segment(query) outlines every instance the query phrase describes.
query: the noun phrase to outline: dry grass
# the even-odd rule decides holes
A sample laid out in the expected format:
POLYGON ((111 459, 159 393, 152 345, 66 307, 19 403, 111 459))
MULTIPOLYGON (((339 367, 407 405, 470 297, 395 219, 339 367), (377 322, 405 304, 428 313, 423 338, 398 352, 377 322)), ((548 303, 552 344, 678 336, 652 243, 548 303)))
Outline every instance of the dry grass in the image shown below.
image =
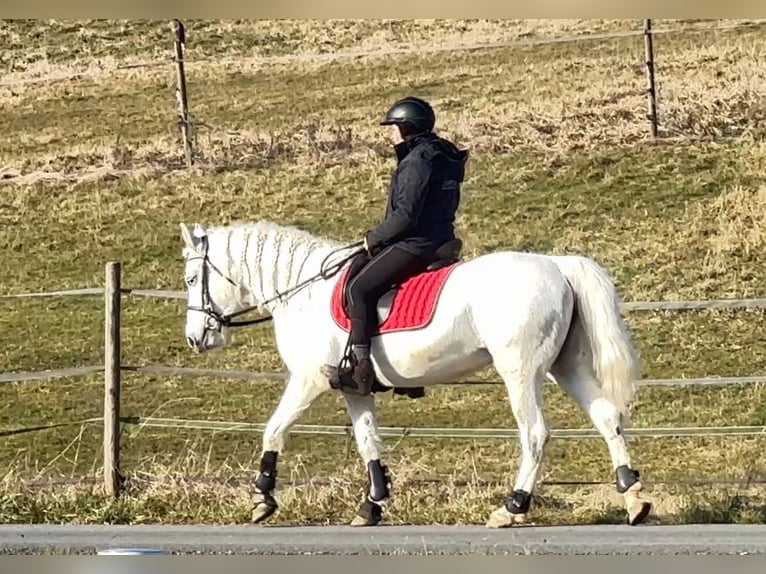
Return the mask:
POLYGON ((749 260, 757 259, 766 247, 766 185, 755 189, 736 187, 723 194, 710 203, 697 206, 692 217, 696 225, 690 225, 687 229, 691 233, 707 236, 710 249, 708 256, 704 262, 704 266, 710 266, 721 272, 726 270, 728 261, 734 256, 749 260))
MULTIPOLYGON (((191 61, 221 60, 221 55, 270 63, 325 61, 332 59, 399 53, 410 50, 446 49, 524 41, 542 41, 577 35, 641 30, 641 20, 417 20, 404 22, 392 20, 331 20, 186 21, 187 37, 186 54, 191 61)), ((0 65, 7 67, 6 84, 22 85, 26 81, 58 78, 70 74, 81 74, 92 77, 119 68, 172 57, 173 39, 168 21, 50 21, 17 20, 0 22, 0 39, 7 50, 0 54, 0 65)), ((654 25, 671 29, 692 30, 721 26, 721 21, 661 20, 654 25)), ((753 25, 751 20, 726 20, 724 26, 753 25)), ((131 73, 135 68, 125 68, 123 72, 131 73)))
MULTIPOLYGON (((123 467, 128 475, 126 498, 113 505, 100 495, 101 436, 94 424, 5 438, 2 453, 8 468, 0 491, 0 521, 226 522, 246 520, 251 486, 259 463, 259 435, 255 433, 160 429, 130 425, 123 427, 123 467)), ((501 500, 518 466, 518 448, 514 440, 388 439, 385 458, 394 478, 395 502, 391 509, 392 522, 483 523, 489 510, 501 500)), ((631 451, 658 508, 653 520, 666 523, 692 521, 761 521, 764 510, 755 502, 762 486, 706 485, 707 480, 765 479, 761 459, 764 437, 669 438, 632 438, 631 451)), ((294 435, 280 464, 280 499, 283 508, 276 523, 344 522, 352 516, 364 486, 365 474, 350 437, 294 435)), ((622 508, 611 484, 612 475, 605 445, 599 440, 553 440, 549 445, 532 519, 542 524, 567 523, 622 522, 622 508), (585 481, 581 486, 558 485, 562 482, 585 481)), ((263 421, 278 401, 281 384, 261 382, 254 393, 252 383, 130 376, 125 383, 123 415, 263 421)), ((638 426, 673 426, 763 424, 763 386, 754 385, 745 389, 645 389, 633 415, 638 426)), ((501 387, 467 388, 443 387, 417 402, 385 396, 380 398, 381 420, 387 425, 436 426, 514 428, 501 387)), ((46 416, 54 421, 98 416, 98 399, 102 386, 97 377, 81 380, 26 384, 24 401, 1 410, 3 426, 22 427, 46 416)), ((555 387, 546 387, 546 413, 553 428, 583 428, 589 422, 555 387)), ((310 424, 344 424, 346 417, 341 400, 328 394, 301 421, 310 424)))
MULTIPOLYGON (((627 300, 761 296, 764 282, 764 107, 766 39, 760 26, 737 32, 669 34, 656 37, 663 141, 648 143, 641 38, 444 52, 411 49, 539 39, 563 34, 633 29, 638 21, 517 21, 329 23, 289 22, 188 23, 189 55, 203 60, 189 66, 190 105, 199 126, 197 166, 185 171, 175 122, 172 68, 113 68, 164 55, 169 47, 166 23, 0 23, 1 61, 10 82, 83 70, 84 79, 0 87, 0 198, 0 247, 5 255, 0 293, 101 285, 105 260, 123 261, 127 286, 180 289, 178 221, 222 222, 265 217, 343 239, 355 239, 379 217, 392 158, 376 120, 393 98, 413 90, 435 101, 443 131, 473 151, 459 224, 469 257, 500 248, 589 254, 610 269, 627 300), (44 35, 39 48, 20 49, 23 40, 44 35)), ((4 437, 0 449, 6 478, 0 493, 0 519, 11 521, 230 521, 247 517, 247 487, 224 479, 252 475, 258 464, 259 436, 254 434, 126 427, 122 448, 132 485, 126 500, 110 504, 88 485, 32 488, 25 479, 95 476, 101 466, 100 437, 94 426, 75 426, 4 437), (203 484, 186 476, 221 477, 223 484, 203 484)), ((519 457, 514 442, 407 439, 389 442, 388 461, 399 485, 392 520, 412 522, 481 522, 507 489, 519 457)), ((762 494, 758 488, 673 486, 674 480, 763 476, 761 437, 637 439, 630 444, 637 465, 652 487, 662 521, 763 521, 764 509, 747 497, 762 494)), ((641 312, 628 317, 649 378, 766 373, 763 311, 641 312)), ((0 332, 11 334, 0 348, 0 372, 101 363, 103 310, 89 299, 0 301, 0 332)), ((269 328, 243 329, 226 352, 192 359, 182 339, 183 302, 126 299, 123 322, 124 362, 281 371, 269 328)), ((130 375, 125 378, 123 414, 259 422, 266 420, 281 393, 280 384, 130 375)), ((358 503, 364 475, 351 443, 344 438, 296 436, 282 462, 284 480, 318 478, 322 484, 284 488, 282 522, 347 521, 358 503)), ((635 426, 766 425, 762 385, 740 387, 642 389, 634 408, 635 426)), ((381 422, 388 426, 514 427, 502 386, 433 389, 421 402, 381 396, 381 422)), ((6 429, 98 417, 103 393, 98 377, 0 386, 0 426, 6 429)), ((542 523, 623 520, 611 485, 570 487, 543 484, 534 517, 542 523)), ((606 449, 600 441, 553 441, 543 481, 612 481, 606 449)), ((546 413, 553 428, 583 428, 591 424, 555 387, 546 388, 546 413)), ((347 416, 338 396, 327 396, 300 422, 344 424, 347 416)), ((655 23, 659 26, 700 26, 692 21, 655 23)))
MULTIPOLYGON (((105 497, 98 479, 43 484, 26 482, 8 475, 0 499, 0 521, 6 523, 57 522, 63 519, 75 523, 204 523, 221 524, 246 522, 250 518, 253 474, 243 475, 228 467, 215 469, 199 468, 200 475, 192 476, 155 465, 131 471, 122 497, 117 502, 105 497)), ((394 470, 394 489, 386 520, 391 524, 483 524, 489 514, 507 495, 508 482, 502 479, 484 480, 478 475, 465 478, 442 471, 432 478, 424 478, 432 468, 416 460, 398 459, 394 470)), ((325 476, 295 461, 283 465, 283 478, 276 494, 281 509, 271 520, 280 525, 336 524, 350 521, 363 498, 365 480, 358 464, 345 465, 325 476)), ((649 523, 722 522, 759 523, 766 519, 762 498, 766 491, 761 484, 741 486, 662 484, 649 486, 646 493, 655 505, 649 523)), ((571 486, 540 483, 529 520, 533 524, 563 524, 624 523, 623 502, 611 484, 571 486)))
MULTIPOLYGON (((199 127, 200 162, 208 166, 256 166, 278 159, 335 165, 366 161, 370 149, 381 149, 381 137, 375 121, 384 105, 402 91, 401 70, 407 70, 405 82, 431 97, 437 103, 445 134, 457 139, 477 154, 524 153, 540 155, 553 166, 570 152, 636 143, 647 136, 641 38, 626 38, 565 45, 529 46, 432 55, 415 53, 374 60, 329 62, 308 69, 300 65, 281 68, 244 59, 223 67, 220 61, 200 63, 189 70, 190 105, 193 116, 208 127, 199 127), (291 97, 298 89, 304 97, 291 97), (438 70, 430 64, 438 58, 438 70)), ((33 121, 39 129, 7 136, 7 148, 0 142, 0 164, 19 173, 43 170, 67 173, 116 160, 126 167, 163 165, 178 167, 179 147, 173 128, 173 69, 127 70, 130 75, 115 81, 92 78, 71 83, 32 86, 12 95, 9 122, 22 128, 33 121), (99 125, 88 121, 94 112, 103 115, 99 125), (112 126, 121 126, 118 139, 112 126), (19 144, 25 153, 19 157, 19 144)), ((723 32, 719 35, 666 35, 657 40, 662 129, 669 134, 699 137, 717 135, 758 137, 764 131, 763 101, 758 88, 764 84, 763 58, 766 45, 760 31, 723 32)), ((622 29, 630 22, 587 24, 596 28, 622 29)), ((450 44, 449 30, 430 37, 430 42, 450 44)), ((476 26, 494 26, 500 35, 505 29, 503 23, 483 23, 476 26)), ((509 24, 515 35, 524 34, 517 24, 509 24)), ((566 23, 555 30, 567 31, 566 23)))

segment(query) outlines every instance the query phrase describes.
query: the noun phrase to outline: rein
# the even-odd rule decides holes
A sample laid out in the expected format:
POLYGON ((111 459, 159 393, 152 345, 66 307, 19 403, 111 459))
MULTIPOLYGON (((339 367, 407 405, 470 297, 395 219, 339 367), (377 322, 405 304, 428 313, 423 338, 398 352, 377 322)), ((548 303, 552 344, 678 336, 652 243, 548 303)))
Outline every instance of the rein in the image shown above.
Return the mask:
POLYGON ((282 292, 278 292, 275 296, 268 299, 259 305, 249 307, 233 313, 223 315, 216 312, 213 307, 208 288, 208 268, 212 268, 217 273, 235 287, 239 287, 234 281, 220 270, 210 261, 208 253, 208 237, 203 237, 204 252, 201 257, 189 258, 191 259, 203 259, 202 288, 202 307, 189 306, 188 309, 204 313, 212 320, 205 328, 220 331, 222 327, 237 327, 258 324, 272 320, 272 316, 261 317, 248 320, 233 321, 234 318, 248 313, 275 301, 281 300, 290 294, 320 279, 326 280, 339 272, 345 264, 363 250, 356 249, 338 262, 326 268, 324 268, 329 258, 336 253, 343 250, 363 246, 363 240, 333 250, 324 258, 320 266, 320 272, 313 276, 282 292))

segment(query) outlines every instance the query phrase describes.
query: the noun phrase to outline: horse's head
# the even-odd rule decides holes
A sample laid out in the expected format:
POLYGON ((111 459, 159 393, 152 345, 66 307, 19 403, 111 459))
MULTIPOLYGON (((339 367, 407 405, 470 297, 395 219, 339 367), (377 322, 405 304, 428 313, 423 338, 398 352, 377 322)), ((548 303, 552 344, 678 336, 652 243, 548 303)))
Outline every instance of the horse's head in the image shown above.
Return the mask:
POLYGON ((239 301, 239 289, 235 282, 227 276, 227 257, 220 245, 214 242, 203 226, 195 224, 193 232, 181 222, 181 231, 184 244, 183 255, 185 259, 184 279, 187 291, 187 306, 185 332, 187 343, 192 350, 199 353, 222 347, 225 343, 224 329, 227 323, 227 314, 235 312, 239 301))

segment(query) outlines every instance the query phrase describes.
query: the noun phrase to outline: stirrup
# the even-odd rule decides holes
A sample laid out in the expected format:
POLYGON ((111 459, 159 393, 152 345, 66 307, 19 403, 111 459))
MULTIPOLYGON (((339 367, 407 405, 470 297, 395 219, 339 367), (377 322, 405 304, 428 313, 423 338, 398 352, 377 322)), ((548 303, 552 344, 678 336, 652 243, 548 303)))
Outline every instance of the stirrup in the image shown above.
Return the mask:
POLYGON ((357 380, 357 372, 360 366, 360 361, 356 364, 351 376, 352 381, 354 385, 354 390, 360 395, 364 396, 372 393, 373 387, 374 389, 376 379, 373 365, 371 359, 367 359, 371 372, 368 375, 369 381, 362 383, 357 380))
POLYGON ((346 389, 357 389, 356 384, 352 377, 356 364, 356 359, 351 349, 351 340, 349 335, 344 351, 344 353, 340 360, 335 373, 328 381, 332 389, 344 391, 346 389))

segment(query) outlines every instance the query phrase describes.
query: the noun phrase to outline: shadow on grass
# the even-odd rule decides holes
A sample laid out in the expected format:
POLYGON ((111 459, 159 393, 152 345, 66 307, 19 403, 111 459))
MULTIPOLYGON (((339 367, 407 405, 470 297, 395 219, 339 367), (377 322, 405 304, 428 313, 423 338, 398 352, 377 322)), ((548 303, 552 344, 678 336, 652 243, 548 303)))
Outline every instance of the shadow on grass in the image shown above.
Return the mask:
MULTIPOLYGON (((649 490, 644 496, 653 503, 652 511, 642 524, 656 525, 707 524, 766 524, 766 500, 760 492, 753 494, 716 492, 710 493, 705 491, 686 493, 676 496, 659 493, 655 496, 649 490)), ((563 496, 546 494, 537 498, 537 515, 541 516, 546 524, 593 525, 613 524, 618 525, 626 524, 626 510, 617 502, 619 498, 610 504, 604 503, 601 508, 583 506, 581 499, 573 497, 569 499, 563 496)))

